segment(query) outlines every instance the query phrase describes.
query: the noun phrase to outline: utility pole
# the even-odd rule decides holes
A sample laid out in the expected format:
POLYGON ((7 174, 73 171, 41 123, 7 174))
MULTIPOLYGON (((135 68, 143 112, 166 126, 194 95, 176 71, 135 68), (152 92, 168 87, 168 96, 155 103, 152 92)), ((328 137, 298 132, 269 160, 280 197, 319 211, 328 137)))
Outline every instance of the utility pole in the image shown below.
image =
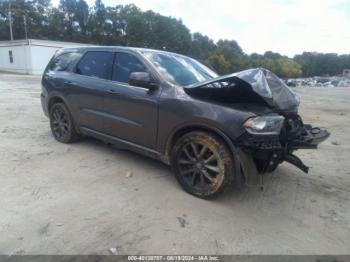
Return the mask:
POLYGON ((11 0, 9 0, 9 21, 10 35, 10 39, 13 40, 12 24, 12 20, 11 7, 11 0))
POLYGON ((27 30, 27 22, 26 17, 27 16, 23 15, 24 26, 25 34, 25 39, 27 40, 28 39, 27 30))

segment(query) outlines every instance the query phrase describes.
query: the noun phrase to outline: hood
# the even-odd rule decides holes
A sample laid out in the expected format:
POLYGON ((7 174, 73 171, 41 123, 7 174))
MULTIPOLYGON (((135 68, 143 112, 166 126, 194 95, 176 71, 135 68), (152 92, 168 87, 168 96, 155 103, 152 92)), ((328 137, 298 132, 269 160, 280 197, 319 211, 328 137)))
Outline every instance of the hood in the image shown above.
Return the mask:
POLYGON ((273 73, 266 69, 260 68, 255 68, 215 78, 184 87, 185 91, 191 96, 202 98, 206 100, 214 101, 222 103, 241 103, 264 104, 269 107, 278 111, 297 112, 300 101, 298 95, 292 90, 279 78, 273 73))

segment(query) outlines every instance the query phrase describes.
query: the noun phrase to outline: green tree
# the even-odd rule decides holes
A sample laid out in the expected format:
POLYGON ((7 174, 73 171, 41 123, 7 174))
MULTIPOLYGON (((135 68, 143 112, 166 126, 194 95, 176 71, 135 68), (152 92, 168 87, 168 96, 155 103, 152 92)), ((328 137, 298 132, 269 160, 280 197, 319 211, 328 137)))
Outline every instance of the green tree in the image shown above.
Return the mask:
MULTIPOLYGON (((188 55, 209 64, 221 74, 225 74, 253 67, 261 67, 266 68, 285 78, 302 76, 329 75, 341 74, 344 68, 350 68, 350 54, 344 55, 339 55, 332 53, 327 54, 307 52, 297 55, 292 59, 272 51, 267 51, 263 54, 254 53, 250 55, 245 54, 237 41, 224 39, 215 42, 207 36, 199 33, 191 34, 189 29, 178 19, 161 15, 152 11, 144 11, 132 4, 128 5, 104 6, 102 0, 96 0, 93 7, 89 7, 85 0, 61 0, 58 8, 52 6, 50 0, 11 0, 12 8, 12 22, 14 39, 25 39, 24 17, 26 17, 28 33, 28 37, 32 38, 78 42, 105 45, 121 45, 143 47, 166 50, 188 55)), ((9 40, 9 0, 0 1, 0 40, 9 40)))
POLYGON ((226 74, 229 72, 231 65, 229 61, 227 60, 223 54, 215 53, 209 56, 206 61, 209 64, 215 69, 217 73, 221 75, 226 74))
POLYGON ((77 41, 82 42, 86 41, 87 29, 87 25, 89 17, 89 8, 84 0, 60 0, 59 11, 64 14, 64 16, 60 15, 56 16, 61 20, 60 23, 63 28, 65 32, 63 39, 70 41, 77 41))
MULTIPOLYGON (((47 34, 48 16, 48 11, 50 8, 50 0, 33 0, 29 1, 21 0, 11 0, 12 22, 13 35, 14 39, 23 39, 26 37, 25 32, 24 20, 26 19, 28 35, 28 37, 35 38, 45 39, 47 34)), ((10 40, 9 27, 9 1, 2 1, 0 4, 0 36, 2 40, 10 40)))
POLYGON ((194 33, 192 36, 191 47, 189 53, 195 58, 202 60, 207 59, 208 55, 215 51, 216 47, 214 41, 207 36, 203 35, 199 33, 194 33))

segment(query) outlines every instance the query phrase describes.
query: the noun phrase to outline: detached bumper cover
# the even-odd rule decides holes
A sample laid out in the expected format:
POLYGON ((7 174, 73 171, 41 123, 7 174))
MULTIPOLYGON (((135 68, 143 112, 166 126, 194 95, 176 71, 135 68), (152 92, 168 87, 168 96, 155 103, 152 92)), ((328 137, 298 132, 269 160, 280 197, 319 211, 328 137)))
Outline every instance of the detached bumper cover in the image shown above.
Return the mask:
POLYGON ((296 118, 300 122, 292 128, 287 124, 283 133, 278 136, 253 135, 246 133, 239 138, 237 142, 238 146, 243 150, 250 153, 253 157, 259 173, 264 173, 273 171, 279 164, 285 161, 297 167, 307 174, 310 169, 297 156, 293 154, 294 151, 300 149, 316 149, 319 144, 327 139, 331 135, 327 130, 309 125, 304 125, 298 115, 296 118))
POLYGON ((298 139, 291 142, 289 146, 290 153, 285 153, 283 156, 282 160, 283 160, 291 164, 292 164, 302 170, 303 172, 308 173, 309 169, 309 167, 304 164, 299 158, 291 153, 293 150, 302 149, 316 149, 318 145, 319 144, 327 139, 330 135, 330 134, 327 130, 319 128, 318 127, 314 128, 310 125, 304 125, 304 134, 298 139))
POLYGON ((316 149, 318 145, 319 144, 327 139, 330 135, 330 134, 327 130, 320 128, 316 127, 314 128, 310 125, 304 125, 304 129, 305 133, 298 139, 295 140, 291 142, 290 147, 290 148, 294 150, 301 149, 316 149))

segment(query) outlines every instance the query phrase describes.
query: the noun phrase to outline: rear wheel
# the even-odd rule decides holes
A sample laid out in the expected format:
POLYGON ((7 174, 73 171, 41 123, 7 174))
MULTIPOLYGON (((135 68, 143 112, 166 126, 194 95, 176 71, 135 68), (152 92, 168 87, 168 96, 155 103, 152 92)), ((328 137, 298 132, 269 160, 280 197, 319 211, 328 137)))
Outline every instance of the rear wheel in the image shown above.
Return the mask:
POLYGON ((74 127, 73 120, 70 113, 68 109, 64 103, 56 103, 51 107, 50 112, 50 123, 51 131, 55 139, 60 142, 65 143, 71 143, 77 140, 78 139, 78 135, 74 127))
POLYGON ((234 181, 234 162, 231 153, 223 141, 217 137, 209 133, 197 131, 189 133, 180 138, 176 143, 172 152, 172 167, 178 181, 185 191, 198 197, 207 199, 215 197, 224 191, 234 181))

